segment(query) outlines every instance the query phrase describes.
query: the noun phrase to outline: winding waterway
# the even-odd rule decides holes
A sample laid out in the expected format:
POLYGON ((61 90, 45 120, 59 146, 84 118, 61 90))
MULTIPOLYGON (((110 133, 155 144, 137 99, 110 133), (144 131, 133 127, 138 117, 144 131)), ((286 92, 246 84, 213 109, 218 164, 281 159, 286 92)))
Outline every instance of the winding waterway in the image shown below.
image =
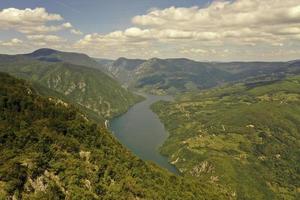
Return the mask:
POLYGON ((168 134, 163 125, 155 113, 153 113, 150 107, 153 103, 160 100, 164 100, 171 101, 173 98, 170 96, 164 96, 146 95, 146 100, 137 104, 132 107, 124 114, 112 120, 110 124, 110 128, 113 132, 120 142, 128 148, 143 160, 148 160, 152 161, 174 173, 178 174, 177 169, 173 165, 168 162, 167 158, 160 154, 158 149, 163 143, 168 136, 168 134))

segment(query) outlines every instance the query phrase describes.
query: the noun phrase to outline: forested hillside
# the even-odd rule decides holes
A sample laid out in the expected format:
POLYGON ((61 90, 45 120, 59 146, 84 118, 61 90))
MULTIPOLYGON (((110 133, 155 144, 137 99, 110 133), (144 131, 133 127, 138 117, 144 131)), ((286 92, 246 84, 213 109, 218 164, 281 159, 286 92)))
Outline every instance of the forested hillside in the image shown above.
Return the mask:
POLYGON ((209 88, 231 82, 242 82, 255 79, 261 80, 268 79, 276 80, 281 79, 288 75, 300 74, 300 64, 299 60, 284 62, 201 62, 183 58, 169 59, 165 59, 153 58, 148 60, 120 58, 113 62, 102 66, 107 71, 114 75, 121 83, 127 87, 156 94, 176 94, 188 91, 195 91, 209 88))
POLYGON ((39 49, 31 53, 27 54, 23 54, 24 57, 27 57, 42 61, 51 62, 63 62, 78 65, 90 67, 95 68, 101 68, 101 64, 92 58, 91 58, 85 54, 72 52, 65 52, 52 49, 44 48, 43 49, 39 49))
POLYGON ((196 93, 190 93, 179 96, 175 102, 161 102, 153 105, 153 109, 164 123, 170 134, 160 151, 169 157, 170 161, 186 176, 197 177, 201 181, 211 182, 217 185, 221 184, 229 190, 239 199, 300 199, 300 193, 300 79, 298 75, 283 80, 254 82, 245 84, 238 84, 225 86, 196 93))
MULTIPOLYGON (((47 62, 33 59, 27 56, 19 55, 14 56, 4 55, 0 55, 0 71, 7 72, 18 77, 26 79, 39 84, 45 88, 45 87, 55 91, 63 97, 69 100, 70 102, 75 103, 83 107, 91 117, 92 116, 98 120, 105 118, 111 118, 127 110, 133 104, 140 100, 140 98, 123 88, 121 86, 118 82, 99 70, 81 65, 77 65, 65 62, 47 62)), ((45 90, 42 89, 41 92, 46 96, 45 90)))
POLYGON ((0 199, 106 199, 171 199, 230 199, 231 195, 221 186, 212 187, 210 183, 196 183, 195 180, 178 177, 150 163, 146 163, 134 156, 122 146, 115 139, 103 126, 95 124, 89 121, 71 105, 66 104, 58 99, 40 97, 29 83, 14 78, 4 73, 0 73, 0 184, 0 199))

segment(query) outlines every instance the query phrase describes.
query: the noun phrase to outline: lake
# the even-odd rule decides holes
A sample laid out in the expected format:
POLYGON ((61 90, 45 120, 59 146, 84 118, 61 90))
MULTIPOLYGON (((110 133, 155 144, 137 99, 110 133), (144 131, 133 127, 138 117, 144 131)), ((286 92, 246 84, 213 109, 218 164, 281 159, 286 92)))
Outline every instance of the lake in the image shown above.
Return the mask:
POLYGON ((172 101, 174 97, 168 96, 145 95, 146 100, 137 104, 132 107, 124 114, 114 119, 110 123, 110 128, 113 132, 113 133, 119 141, 139 157, 144 160, 149 160, 154 162, 160 166, 167 169, 173 173, 178 174, 178 170, 173 165, 168 162, 167 157, 162 156, 159 152, 159 148, 167 138, 168 134, 163 125, 156 114, 152 112, 150 108, 151 104, 160 100, 172 101))

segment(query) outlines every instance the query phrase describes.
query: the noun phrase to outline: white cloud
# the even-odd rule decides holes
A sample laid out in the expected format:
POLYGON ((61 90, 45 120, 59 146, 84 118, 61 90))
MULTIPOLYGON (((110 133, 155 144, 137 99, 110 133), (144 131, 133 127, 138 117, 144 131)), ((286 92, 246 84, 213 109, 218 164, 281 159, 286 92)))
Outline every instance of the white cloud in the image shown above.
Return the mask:
POLYGON ((157 9, 150 12, 145 15, 137 16, 133 18, 132 22, 137 25, 167 28, 173 28, 179 25, 182 29, 189 30, 196 30, 194 29, 202 30, 206 28, 229 27, 240 27, 260 25, 275 25, 285 23, 299 23, 300 15, 300 6, 298 0, 288 0, 284 1, 278 0, 238 0, 234 1, 215 1, 206 8, 193 7, 189 8, 180 8, 172 7, 161 10, 157 9))
POLYGON ((44 8, 28 9, 22 10, 11 8, 0 11, 0 30, 15 30, 27 35, 27 40, 42 45, 53 44, 57 45, 61 44, 62 49, 67 48, 65 45, 67 41, 57 35, 55 38, 55 33, 62 30, 66 30, 75 35, 82 35, 84 36, 69 47, 95 56, 115 58, 120 56, 149 58, 156 56, 165 57, 187 57, 196 59, 217 60, 221 59, 236 60, 265 60, 280 59, 279 54, 284 59, 293 59, 299 57, 300 37, 300 0, 216 0, 205 7, 171 7, 163 9, 153 9, 144 14, 132 17, 132 26, 122 30, 117 30, 107 33, 90 33, 85 35, 79 30, 75 29, 71 23, 63 21, 63 17, 58 14, 48 13, 44 8))
MULTIPOLYGON (((14 30, 26 34, 38 34, 51 32, 55 32, 66 29, 70 29, 72 33, 73 27, 71 23, 67 22, 60 24, 55 24, 49 25, 49 23, 59 22, 63 20, 63 18, 60 14, 48 13, 45 8, 38 8, 32 9, 28 8, 24 9, 11 8, 7 8, 0 11, 0 30, 14 30)), ((79 34, 79 31, 75 32, 79 34)))
POLYGON ((7 41, 1 42, 0 40, 0 45, 5 46, 11 47, 15 47, 20 45, 24 42, 23 41, 17 38, 12 38, 14 39, 11 39, 7 41))
POLYGON ((193 53, 200 54, 204 54, 208 53, 208 50, 202 49, 198 49, 193 48, 189 49, 185 49, 181 50, 181 53, 188 54, 193 53))
POLYGON ((71 29, 70 31, 72 34, 79 35, 83 35, 83 33, 79 30, 75 29, 71 29))
MULTIPOLYGON (((265 48, 267 52, 271 48, 289 48, 292 40, 294 45, 299 45, 300 25, 300 6, 298 0, 250 0, 215 1, 203 8, 195 6, 187 8, 181 7, 171 7, 164 9, 153 9, 143 15, 136 16, 132 18, 133 27, 106 34, 98 34, 96 33, 87 35, 78 42, 76 46, 86 50, 96 42, 100 46, 98 54, 110 51, 113 49, 120 49, 124 46, 136 47, 135 51, 140 52, 140 44, 147 45, 148 48, 154 51, 158 50, 162 53, 162 57, 169 55, 176 57, 183 53, 184 56, 196 58, 196 55, 205 54, 209 57, 216 59, 220 58, 222 59, 230 52, 237 49, 246 49, 253 52, 253 54, 246 54, 250 56, 257 54, 257 60, 262 54, 256 49, 265 48), (217 46, 221 49, 215 53, 207 49, 211 49, 217 46), (190 46, 182 51, 183 47, 190 46)), ((239 59, 239 51, 237 51, 236 59, 239 59)), ((270 56, 272 54, 264 54, 270 56)))
POLYGON ((147 29, 141 29, 136 27, 132 27, 127 29, 121 34, 125 34, 123 35, 126 36, 130 38, 149 38, 153 37, 151 35, 151 31, 147 29))
POLYGON ((71 23, 67 22, 67 23, 62 24, 62 28, 63 27, 67 29, 72 28, 73 27, 71 23))
POLYGON ((37 8, 33 9, 27 8, 23 10, 18 9, 14 8, 5 8, 7 9, 3 9, 0 13, 0 21, 2 25, 5 24, 8 26, 16 24, 31 24, 42 23, 46 21, 59 21, 63 19, 60 15, 56 14, 50 14, 43 8, 37 8))
POLYGON ((47 12, 44 8, 37 8, 33 9, 27 8, 23 10, 18 9, 14 8, 8 8, 1 11, 0 12, 0 29, 7 30, 12 29, 23 33, 40 32, 56 31, 61 28, 59 28, 55 26, 46 26, 46 23, 50 21, 60 21, 64 19, 59 15, 57 14, 51 14, 47 12))
POLYGON ((64 42, 67 40, 63 38, 55 35, 29 35, 27 36, 26 36, 28 40, 37 42, 50 43, 50 44, 53 43, 59 43, 64 42))

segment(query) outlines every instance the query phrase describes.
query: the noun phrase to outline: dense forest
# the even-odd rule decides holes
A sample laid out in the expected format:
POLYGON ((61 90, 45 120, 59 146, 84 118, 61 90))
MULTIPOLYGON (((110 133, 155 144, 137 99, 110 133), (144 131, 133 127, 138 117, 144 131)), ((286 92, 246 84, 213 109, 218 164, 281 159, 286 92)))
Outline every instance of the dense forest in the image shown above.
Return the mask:
POLYGON ((17 77, 28 80, 34 83, 35 88, 44 95, 55 96, 61 99, 62 98, 81 108, 89 118, 99 121, 105 119, 109 119, 122 113, 127 111, 128 108, 142 99, 124 88, 114 79, 105 73, 88 65, 87 63, 97 63, 93 59, 84 54, 69 53, 46 49, 40 49, 30 54, 20 55, 0 55, 0 71, 5 72, 17 77), (57 57, 54 61, 54 56, 54 52, 57 57), (78 59, 82 57, 86 59, 78 59))
POLYGON ((104 70, 110 73, 125 86, 135 90, 143 91, 148 93, 159 94, 179 94, 183 92, 194 92, 213 87, 222 85, 225 83, 246 82, 250 79, 258 79, 262 80, 267 79, 280 79, 288 75, 295 75, 300 73, 300 61, 296 60, 285 62, 201 62, 185 58, 173 58, 167 59, 153 58, 146 60, 136 59, 120 58, 110 62, 101 62, 101 60, 96 60, 103 65, 99 67, 104 69, 104 70))
POLYGON ((153 105, 152 109, 158 114, 171 134, 161 149, 162 154, 169 156, 170 161, 187 177, 198 177, 199 181, 204 181, 222 185, 236 195, 237 199, 299 199, 300 189, 300 92, 300 76, 293 76, 283 80, 254 82, 245 84, 234 84, 194 93, 180 95, 175 102, 160 102, 153 105))
MULTIPOLYGON (((271 63, 255 75, 252 63, 212 63, 208 66, 202 63, 193 62, 185 59, 151 60, 151 68, 141 60, 130 60, 123 58, 116 61, 107 61, 106 65, 114 65, 115 69, 121 66, 127 70, 143 69, 152 73, 158 73, 179 87, 184 86, 174 102, 158 102, 151 107, 158 115, 170 134, 160 150, 179 171, 181 175, 175 175, 153 163, 141 160, 120 144, 105 126, 104 121, 126 111, 129 107, 142 99, 122 86, 112 76, 118 77, 118 73, 109 76, 90 58, 85 55, 42 49, 29 54, 12 56, 0 55, 0 70, 12 74, 0 73, 0 199, 183 199, 299 199, 300 183, 299 167, 300 159, 300 119, 300 77, 295 75, 298 71, 298 61, 284 63, 288 67, 283 70, 282 63, 271 63), (206 73, 206 79, 212 80, 209 74, 218 74, 220 65, 229 77, 236 76, 244 80, 239 83, 228 83, 209 89, 200 89, 190 82, 191 77, 188 71, 181 69, 182 65, 190 65, 194 75, 206 73), (85 63, 89 63, 89 67, 77 65, 77 60, 69 61, 75 56, 85 63), (162 69, 169 73, 160 73, 162 69), (13 76, 27 80, 18 79, 13 76)), ((145 86, 154 81, 153 76, 144 76, 145 86)), ((122 77, 127 81, 135 77, 132 73, 122 77)), ((157 89, 158 93, 165 94, 164 90, 157 89)), ((207 84, 211 87, 218 84, 207 84)))
POLYGON ((85 0, 0 0, 0 200, 300 200, 300 0, 85 0))
POLYGON ((229 199, 232 195, 222 186, 209 183, 199 183, 193 179, 184 179, 156 166, 155 164, 142 161, 118 143, 103 125, 94 123, 86 119, 84 115, 71 105, 64 102, 59 99, 39 96, 29 83, 12 77, 4 73, 0 73, 0 169, 0 199, 135 199, 229 199))

